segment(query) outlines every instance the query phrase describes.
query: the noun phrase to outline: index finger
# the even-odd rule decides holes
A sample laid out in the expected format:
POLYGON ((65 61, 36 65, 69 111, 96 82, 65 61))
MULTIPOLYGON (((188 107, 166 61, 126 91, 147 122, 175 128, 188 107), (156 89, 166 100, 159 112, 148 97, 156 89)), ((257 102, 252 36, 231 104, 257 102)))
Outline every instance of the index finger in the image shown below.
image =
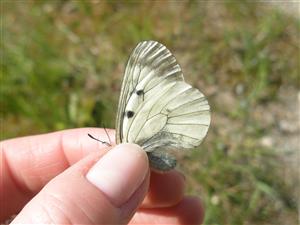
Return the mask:
POLYGON ((106 152, 107 146, 88 137, 88 133, 104 141, 108 141, 107 134, 109 135, 111 140, 114 140, 114 130, 107 129, 107 133, 104 129, 98 128, 82 128, 78 129, 74 129, 45 134, 19 138, 3 141, 0 144, 0 157, 1 161, 0 180, 0 202, 6 203, 5 207, 1 207, 0 220, 22 208, 47 182, 73 164, 92 152, 101 151, 106 152))

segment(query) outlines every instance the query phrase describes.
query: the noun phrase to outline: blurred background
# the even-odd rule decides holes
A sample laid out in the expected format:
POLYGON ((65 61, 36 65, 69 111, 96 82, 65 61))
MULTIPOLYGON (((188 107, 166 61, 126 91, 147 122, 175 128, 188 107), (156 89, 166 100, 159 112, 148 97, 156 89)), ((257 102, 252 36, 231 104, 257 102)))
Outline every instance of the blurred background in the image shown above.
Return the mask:
POLYGON ((125 65, 129 55, 139 41, 153 39, 166 45, 176 57, 183 70, 187 82, 200 89, 208 98, 212 113, 212 124, 205 142, 196 150, 179 156, 179 167, 186 175, 189 193, 198 195, 204 200, 206 208, 205 224, 298 224, 297 196, 299 184, 299 134, 300 130, 299 117, 300 88, 299 79, 299 38, 300 34, 299 3, 286 2, 281 4, 243 1, 129 1, 125 4, 119 1, 24 1, 1 1, 1 73, 0 82, 1 140, 20 136, 50 132, 63 129, 90 126, 102 126, 114 128, 118 97, 125 65))

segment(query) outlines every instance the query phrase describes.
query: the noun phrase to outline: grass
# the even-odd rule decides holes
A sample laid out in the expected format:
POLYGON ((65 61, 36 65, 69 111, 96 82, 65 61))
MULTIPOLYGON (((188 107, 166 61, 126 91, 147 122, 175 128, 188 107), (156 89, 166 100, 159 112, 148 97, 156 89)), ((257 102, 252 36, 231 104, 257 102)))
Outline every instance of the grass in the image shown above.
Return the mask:
POLYGON ((189 186, 189 192, 203 197, 206 204, 206 224, 297 224, 296 200, 292 194, 295 190, 295 182, 285 182, 283 171, 282 157, 275 149, 262 146, 259 141, 262 136, 269 133, 275 127, 262 125, 253 114, 255 109, 278 101, 278 92, 281 86, 292 86, 299 89, 299 21, 287 16, 263 3, 252 3, 247 1, 215 3, 192 1, 177 2, 167 1, 130 1, 126 4, 116 1, 2 1, 2 24, 0 93, 1 127, 1 139, 52 131, 62 129, 87 126, 99 126, 114 127, 114 121, 121 80, 127 58, 134 47, 141 40, 152 39, 162 42, 174 53, 182 67, 187 81, 207 94, 212 108, 212 126, 204 144, 200 146, 200 151, 195 151, 180 157, 181 168, 186 174, 189 186))

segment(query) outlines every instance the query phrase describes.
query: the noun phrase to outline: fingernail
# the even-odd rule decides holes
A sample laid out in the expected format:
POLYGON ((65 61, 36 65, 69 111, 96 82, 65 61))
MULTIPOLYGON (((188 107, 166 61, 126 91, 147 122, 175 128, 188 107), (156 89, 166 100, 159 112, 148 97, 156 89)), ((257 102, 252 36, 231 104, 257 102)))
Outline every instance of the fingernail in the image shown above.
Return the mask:
POLYGON ((142 183, 147 175, 149 166, 147 156, 145 152, 142 148, 137 145, 133 144, 121 144, 110 150, 90 169, 86 176, 87 180, 94 185, 104 193, 115 206, 120 206, 124 203, 128 201, 129 199, 142 183))

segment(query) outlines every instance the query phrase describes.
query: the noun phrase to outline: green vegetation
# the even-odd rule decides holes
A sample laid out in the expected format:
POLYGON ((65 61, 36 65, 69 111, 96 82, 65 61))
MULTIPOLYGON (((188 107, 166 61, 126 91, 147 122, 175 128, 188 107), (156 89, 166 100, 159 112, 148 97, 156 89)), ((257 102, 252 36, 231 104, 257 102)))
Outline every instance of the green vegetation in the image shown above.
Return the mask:
POLYGON ((257 116, 257 109, 267 112, 267 107, 280 101, 278 93, 281 87, 293 87, 299 90, 299 21, 284 14, 266 4, 243 1, 224 3, 197 1, 130 1, 126 4, 119 1, 53 1, 2 1, 1 24, 1 68, 0 85, 1 139, 71 128, 89 126, 99 126, 114 127, 118 96, 125 64, 131 51, 139 41, 151 39, 164 43, 175 55, 182 67, 187 81, 202 90, 208 97, 212 110, 212 125, 207 138, 199 150, 180 157, 181 168, 186 174, 190 193, 201 195, 206 204, 206 224, 297 224, 297 214, 295 194, 297 182, 293 180, 287 182, 284 178, 284 167, 281 154, 272 147, 262 145, 260 139, 277 127, 272 123, 262 123, 270 114, 257 116))

